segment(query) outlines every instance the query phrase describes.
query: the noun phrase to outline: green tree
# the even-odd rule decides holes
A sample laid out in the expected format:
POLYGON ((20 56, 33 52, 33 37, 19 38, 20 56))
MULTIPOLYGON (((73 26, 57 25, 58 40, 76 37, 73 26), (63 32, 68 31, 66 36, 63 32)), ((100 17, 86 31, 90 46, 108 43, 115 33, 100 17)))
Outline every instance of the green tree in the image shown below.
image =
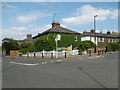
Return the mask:
POLYGON ((37 51, 34 43, 26 42, 25 42, 21 44, 20 48, 20 52, 24 54, 28 52, 32 52, 37 51))
POLYGON ((89 48, 91 48, 95 46, 95 44, 93 42, 89 41, 82 41, 79 43, 78 44, 79 53, 80 52, 87 50, 89 48))
POLYGON ((54 46, 52 46, 51 42, 44 40, 42 40, 41 38, 39 39, 35 42, 36 50, 39 51, 45 50, 46 51, 50 51, 54 49, 54 46))
POLYGON ((11 38, 4 38, 2 41, 2 49, 6 50, 6 55, 9 55, 10 54, 10 50, 18 50, 19 48, 19 46, 18 41, 11 38))
POLYGON ((106 44, 108 51, 116 51, 120 49, 120 45, 119 42, 111 42, 113 43, 108 43, 106 44))

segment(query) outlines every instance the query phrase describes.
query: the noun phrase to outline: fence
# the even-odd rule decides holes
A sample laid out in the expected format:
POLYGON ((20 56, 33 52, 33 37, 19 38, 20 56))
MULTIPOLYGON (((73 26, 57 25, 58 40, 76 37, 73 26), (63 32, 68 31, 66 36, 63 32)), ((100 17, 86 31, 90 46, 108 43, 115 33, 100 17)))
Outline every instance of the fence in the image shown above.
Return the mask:
POLYGON ((41 52, 27 52, 26 54, 22 54, 22 56, 25 56, 29 58, 29 57, 38 58, 62 58, 62 57, 66 58, 67 56, 74 55, 78 55, 78 50, 68 51, 60 51, 62 52, 54 51, 44 51, 44 50, 41 52))

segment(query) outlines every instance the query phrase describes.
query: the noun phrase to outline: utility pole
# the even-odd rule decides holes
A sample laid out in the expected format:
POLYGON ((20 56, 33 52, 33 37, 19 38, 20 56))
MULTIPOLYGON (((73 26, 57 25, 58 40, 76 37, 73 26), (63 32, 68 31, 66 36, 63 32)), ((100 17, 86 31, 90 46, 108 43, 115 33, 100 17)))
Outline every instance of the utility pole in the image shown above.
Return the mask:
POLYGON ((56 13, 53 13, 53 21, 54 23, 56 13))
MULTIPOLYGON (((94 35, 95 41, 95 46, 96 44, 96 17, 99 15, 95 15, 94 18, 94 31, 95 31, 94 35)), ((96 52, 96 45, 95 47, 95 54, 96 52)))

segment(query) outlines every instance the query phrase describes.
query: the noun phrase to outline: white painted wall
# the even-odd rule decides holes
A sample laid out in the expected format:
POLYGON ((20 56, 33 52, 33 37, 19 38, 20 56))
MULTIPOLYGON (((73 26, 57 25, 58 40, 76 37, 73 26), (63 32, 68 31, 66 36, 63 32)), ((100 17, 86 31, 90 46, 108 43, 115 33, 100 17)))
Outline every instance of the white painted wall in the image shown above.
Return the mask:
MULTIPOLYGON (((90 41, 90 36, 83 36, 85 37, 81 37, 81 41, 87 41, 85 40, 90 41)), ((97 45, 98 45, 98 40, 96 36, 96 44, 95 41, 95 37, 91 37, 91 41, 97 45)))

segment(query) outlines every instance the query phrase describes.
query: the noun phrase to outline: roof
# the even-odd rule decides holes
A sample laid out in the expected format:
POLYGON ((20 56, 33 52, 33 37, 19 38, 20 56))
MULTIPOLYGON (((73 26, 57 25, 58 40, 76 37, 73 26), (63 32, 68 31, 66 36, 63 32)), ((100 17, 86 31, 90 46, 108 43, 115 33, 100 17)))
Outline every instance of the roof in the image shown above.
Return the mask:
POLYGON ((34 39, 32 38, 26 38, 21 41, 30 41, 34 39))
POLYGON ((42 33, 37 35, 38 36, 32 37, 34 38, 38 37, 43 34, 54 33, 60 33, 73 34, 80 34, 80 33, 72 30, 61 27, 54 27, 52 28, 51 28, 47 30, 42 33))
POLYGON ((93 33, 88 32, 81 34, 82 37, 86 36, 90 36, 95 37, 93 36, 100 37, 113 38, 120 38, 120 36, 114 35, 111 34, 111 35, 106 34, 102 33, 93 33))

